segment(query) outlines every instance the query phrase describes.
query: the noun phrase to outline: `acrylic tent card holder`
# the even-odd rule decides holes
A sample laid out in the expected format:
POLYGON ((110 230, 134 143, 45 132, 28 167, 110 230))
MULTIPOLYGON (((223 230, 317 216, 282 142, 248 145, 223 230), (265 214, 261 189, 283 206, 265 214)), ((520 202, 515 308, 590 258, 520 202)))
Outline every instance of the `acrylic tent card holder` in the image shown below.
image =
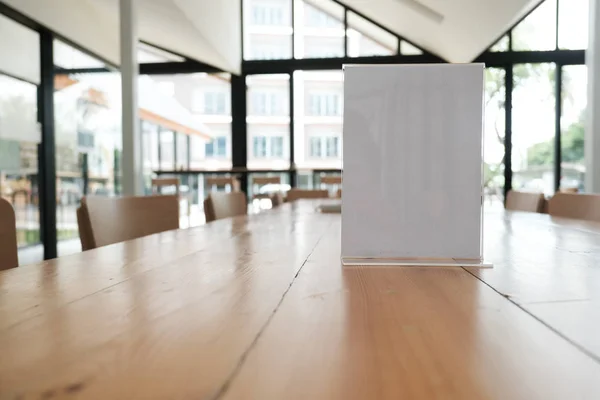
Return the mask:
POLYGON ((344 67, 343 184, 342 213, 342 264, 347 265, 491 266, 482 260, 483 167, 482 147, 483 127, 484 64, 424 65, 350 65, 344 67))

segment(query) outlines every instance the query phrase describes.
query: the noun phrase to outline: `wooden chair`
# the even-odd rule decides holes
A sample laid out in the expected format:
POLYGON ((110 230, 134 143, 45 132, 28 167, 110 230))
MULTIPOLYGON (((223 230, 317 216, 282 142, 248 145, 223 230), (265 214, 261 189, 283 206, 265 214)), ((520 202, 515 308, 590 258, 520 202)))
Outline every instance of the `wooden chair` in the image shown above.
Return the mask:
POLYGON ((204 201, 204 210, 207 223, 220 219, 238 216, 247 214, 247 202, 245 193, 241 192, 232 192, 228 193, 220 192, 212 192, 204 201))
POLYGON ((287 201, 289 202, 294 201, 300 199, 319 199, 328 198, 329 194, 327 190, 310 190, 298 189, 294 188, 287 192, 287 201))
POLYGON ((336 197, 339 198, 343 197, 342 196, 342 189, 338 189, 336 193, 336 197))
POLYGON ((569 193, 579 193, 579 189, 575 187, 570 187, 572 188, 564 188, 560 189, 560 192, 569 193))
POLYGON ((270 195, 271 202, 272 204, 272 208, 278 207, 283 204, 283 197, 281 193, 275 193, 270 195))
POLYGON ((149 235, 179 228, 179 207, 177 195, 151 196, 113 198, 96 196, 84 197, 77 212, 78 224, 80 232, 80 238, 83 251, 88 250, 149 235))
POLYGON ((594 194, 579 194, 558 192, 548 201, 548 213, 552 216, 569 218, 586 220, 600 222, 600 195, 594 194))
POLYGON ((324 185, 338 185, 338 186, 342 184, 342 177, 340 176, 324 176, 320 178, 320 183, 324 185))
POLYGON ((537 193, 521 192, 512 190, 508 192, 506 202, 505 209, 515 211, 542 212, 544 197, 542 193, 537 193))
POLYGON ((213 187, 217 189, 221 188, 225 188, 225 190, 228 186, 231 188, 231 192, 240 192, 240 181, 234 176, 227 176, 225 177, 207 177, 205 180, 206 184, 211 192, 213 187))
POLYGON ((16 225, 16 219, 14 210, 11 204, 6 200, 0 197, 0 271, 18 266, 18 251, 16 225))
POLYGON ((180 182, 178 178, 153 178, 151 184, 153 193, 157 194, 161 194, 161 188, 166 187, 174 186, 176 194, 179 198, 180 191, 179 190, 180 186, 180 182))

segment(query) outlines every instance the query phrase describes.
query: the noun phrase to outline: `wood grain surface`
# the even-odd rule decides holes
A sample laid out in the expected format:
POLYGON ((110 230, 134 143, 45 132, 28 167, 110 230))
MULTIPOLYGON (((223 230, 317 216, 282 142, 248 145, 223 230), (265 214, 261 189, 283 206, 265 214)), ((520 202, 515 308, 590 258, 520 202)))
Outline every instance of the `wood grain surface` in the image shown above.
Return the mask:
POLYGON ((77 398, 114 399, 599 399, 600 390, 600 363, 598 358, 597 313, 600 225, 523 213, 498 213, 485 215, 485 250, 495 269, 349 267, 340 268, 340 215, 316 213, 319 202, 301 200, 261 214, 222 220, 194 229, 167 232, 47 262, 0 272, 0 399, 77 398))

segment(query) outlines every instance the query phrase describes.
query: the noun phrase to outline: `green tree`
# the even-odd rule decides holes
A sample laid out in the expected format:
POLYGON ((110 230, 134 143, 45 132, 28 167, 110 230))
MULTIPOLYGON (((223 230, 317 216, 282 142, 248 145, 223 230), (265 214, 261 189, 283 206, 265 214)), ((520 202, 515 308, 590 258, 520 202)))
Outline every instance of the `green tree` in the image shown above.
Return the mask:
POLYGON ((584 158, 584 130, 583 113, 579 121, 570 125, 566 132, 562 135, 561 140, 562 149, 561 150, 562 161, 566 162, 577 163, 583 162, 584 158))
MULTIPOLYGON (((584 156, 584 112, 578 121, 572 124, 567 128, 566 132, 561 135, 561 156, 562 162, 578 163, 583 162, 584 156)), ((551 165, 554 161, 554 139, 539 143, 530 147, 527 151, 527 157, 528 165, 532 166, 537 165, 551 165)))

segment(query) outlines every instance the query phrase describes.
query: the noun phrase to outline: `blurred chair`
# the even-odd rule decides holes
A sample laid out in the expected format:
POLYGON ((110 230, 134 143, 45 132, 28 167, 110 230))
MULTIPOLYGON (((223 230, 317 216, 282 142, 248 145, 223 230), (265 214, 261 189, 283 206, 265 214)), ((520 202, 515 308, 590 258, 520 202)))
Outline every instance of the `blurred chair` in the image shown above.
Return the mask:
POLYGON ((337 195, 337 192, 341 189, 342 181, 342 176, 338 175, 326 175, 321 177, 320 178, 320 188, 329 190, 332 196, 337 195))
POLYGON ((342 190, 340 187, 336 193, 336 197, 339 198, 343 197, 342 196, 342 190))
POLYGON ((238 216, 247 214, 247 202, 245 193, 237 191, 228 193, 220 192, 212 192, 204 201, 204 210, 207 223, 220 219, 238 216))
POLYGON ((521 192, 512 190, 510 190, 507 195, 506 203, 505 208, 508 210, 517 211, 538 212, 538 213, 542 212, 544 197, 542 193, 521 192))
POLYGON ((172 195, 166 196, 148 196, 115 198, 90 196, 82 198, 81 205, 77 211, 77 215, 81 244, 84 251, 149 235, 179 228, 179 206, 177 196, 172 195))
POLYGON ((276 206, 273 204, 273 199, 272 197, 274 193, 260 193, 260 188, 266 185, 281 185, 281 176, 273 176, 269 177, 261 176, 252 176, 252 191, 253 195, 252 198, 253 200, 258 199, 271 199, 271 206, 274 207, 276 206))
POLYGON ((294 201, 300 199, 319 199, 328 198, 329 194, 327 190, 312 190, 298 189, 294 188, 287 192, 287 201, 289 202, 294 201))
MULTIPOLYGON (((190 194, 182 195, 180 191, 180 182, 179 178, 156 178, 152 180, 152 192, 158 195, 162 195, 162 189, 166 187, 175 187, 175 194, 178 199, 178 205, 181 199, 185 199, 187 204, 187 211, 188 225, 191 224, 191 204, 192 202, 190 194)), ((181 208, 179 211, 181 216, 181 208)))
POLYGON ((14 210, 11 204, 6 200, 0 197, 0 271, 3 270, 13 268, 18 266, 18 251, 16 225, 16 219, 14 210))
POLYGON ((271 202, 272 204, 272 208, 278 207, 283 204, 284 201, 281 193, 274 193, 270 195, 271 202))
POLYGON ((260 188, 265 185, 270 184, 274 184, 278 185, 281 184, 281 179, 279 176, 267 177, 255 176, 257 177, 252 177, 253 193, 254 193, 253 198, 268 198, 270 194, 259 194, 260 188))
POLYGON ((579 189, 575 187, 572 187, 568 188, 564 188, 560 189, 560 192, 569 193, 579 193, 579 189))
POLYGON ((221 188, 225 189, 226 191, 229 186, 231 192, 240 192, 240 182, 238 178, 234 176, 226 176, 224 177, 206 177, 205 180, 206 186, 208 186, 210 192, 217 191, 221 188))
POLYGON ((180 182, 178 178, 156 178, 152 180, 152 190, 154 194, 161 194, 162 188, 167 187, 175 187, 175 193, 179 198, 180 190, 180 182))
POLYGON ((586 220, 600 222, 600 195, 592 194, 579 194, 558 192, 548 201, 548 213, 552 216, 586 220))

